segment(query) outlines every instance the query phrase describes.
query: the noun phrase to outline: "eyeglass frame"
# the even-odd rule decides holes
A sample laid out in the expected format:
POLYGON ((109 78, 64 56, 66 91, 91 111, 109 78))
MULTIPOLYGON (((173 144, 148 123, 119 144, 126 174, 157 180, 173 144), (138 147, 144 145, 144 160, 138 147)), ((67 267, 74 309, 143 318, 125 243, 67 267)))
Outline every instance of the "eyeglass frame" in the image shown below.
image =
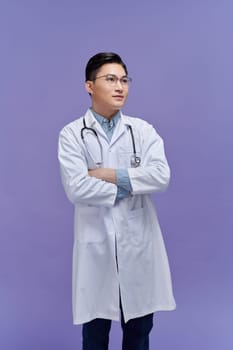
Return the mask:
POLYGON ((100 76, 96 77, 93 79, 91 80, 94 81, 100 78, 104 78, 111 77, 115 79, 114 82, 109 82, 106 78, 105 81, 110 85, 116 85, 120 80, 121 85, 124 86, 130 86, 128 85, 132 82, 132 78, 127 76, 122 76, 124 77, 119 78, 114 74, 107 74, 100 76), (124 80, 122 79, 127 79, 127 83, 122 81, 124 80))

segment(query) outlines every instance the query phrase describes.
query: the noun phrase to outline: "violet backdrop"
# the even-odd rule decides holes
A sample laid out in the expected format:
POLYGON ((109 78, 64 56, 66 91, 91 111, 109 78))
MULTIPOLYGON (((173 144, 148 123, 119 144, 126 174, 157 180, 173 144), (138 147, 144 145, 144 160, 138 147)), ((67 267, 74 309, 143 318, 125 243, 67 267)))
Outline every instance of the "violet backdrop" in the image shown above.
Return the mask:
MULTIPOLYGON (((61 184, 57 159, 57 141, 59 130, 67 123, 83 114, 91 102, 84 88, 84 68, 89 57, 100 51, 116 51, 126 62, 133 82, 124 112, 137 116, 152 122, 165 141, 166 151, 172 172, 171 185, 166 193, 153 196, 158 211, 171 266, 174 291, 177 303, 177 311, 156 313, 151 338, 151 349, 175 350, 231 350, 233 346, 232 326, 233 320, 232 239, 233 207, 232 193, 233 163, 233 100, 232 96, 233 74, 233 26, 232 22, 233 2, 225 0, 155 0, 140 2, 128 0, 110 1, 40 0, 0 0, 0 41, 1 45, 0 84, 0 113, 1 119, 0 138, 1 156, 0 191, 0 350, 44 350, 81 349, 80 327, 72 325, 71 302, 71 270, 73 223, 73 209, 64 194, 61 184)), ((114 322, 111 333, 110 350, 119 350, 121 341, 120 324, 114 322)))

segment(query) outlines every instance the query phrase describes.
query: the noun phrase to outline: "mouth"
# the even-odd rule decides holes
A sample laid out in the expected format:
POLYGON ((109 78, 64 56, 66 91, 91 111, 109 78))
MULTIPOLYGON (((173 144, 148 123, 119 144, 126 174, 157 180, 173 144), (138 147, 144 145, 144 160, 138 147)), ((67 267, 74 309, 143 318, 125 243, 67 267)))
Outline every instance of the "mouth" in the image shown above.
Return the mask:
POLYGON ((113 98, 121 100, 125 99, 124 98, 124 96, 122 95, 114 95, 113 98))

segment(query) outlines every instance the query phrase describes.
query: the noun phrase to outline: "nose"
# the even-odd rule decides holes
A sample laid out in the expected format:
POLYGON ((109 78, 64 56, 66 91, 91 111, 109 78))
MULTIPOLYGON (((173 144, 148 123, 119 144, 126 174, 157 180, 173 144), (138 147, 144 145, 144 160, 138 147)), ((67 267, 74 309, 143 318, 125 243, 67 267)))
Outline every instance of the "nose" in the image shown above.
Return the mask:
POLYGON ((115 89, 118 90, 122 91, 123 89, 122 83, 121 83, 120 79, 118 79, 115 85, 115 89))

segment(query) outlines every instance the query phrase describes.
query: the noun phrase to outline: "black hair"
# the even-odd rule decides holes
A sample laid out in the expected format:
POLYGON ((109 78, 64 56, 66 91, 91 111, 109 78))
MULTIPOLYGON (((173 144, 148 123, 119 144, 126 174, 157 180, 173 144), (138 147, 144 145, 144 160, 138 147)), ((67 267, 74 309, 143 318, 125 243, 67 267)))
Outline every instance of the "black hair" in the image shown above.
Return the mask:
POLYGON ((124 69, 126 73, 127 76, 128 74, 127 67, 118 54, 111 52, 102 52, 97 54, 90 58, 86 66, 85 73, 85 77, 86 81, 90 80, 93 81, 96 77, 97 73, 101 67, 105 64, 112 63, 116 63, 121 65, 124 69))

